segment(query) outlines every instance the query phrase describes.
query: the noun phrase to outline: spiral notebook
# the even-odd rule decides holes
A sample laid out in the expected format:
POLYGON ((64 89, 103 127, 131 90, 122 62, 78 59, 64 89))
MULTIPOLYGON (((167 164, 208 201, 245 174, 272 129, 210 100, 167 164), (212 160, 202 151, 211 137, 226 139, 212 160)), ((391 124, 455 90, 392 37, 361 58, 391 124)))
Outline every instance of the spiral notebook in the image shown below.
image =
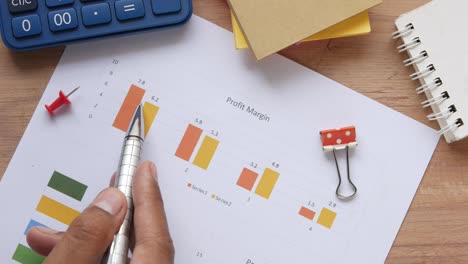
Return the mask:
POLYGON ((432 112, 427 118, 438 122, 440 126, 439 134, 444 136, 448 143, 468 137, 468 37, 466 11, 468 7, 468 1, 452 0, 435 0, 399 17, 395 23, 398 30, 393 33, 394 39, 401 38, 404 43, 398 47, 399 52, 408 52, 409 58, 404 61, 405 66, 414 66, 415 72, 409 77, 415 80, 419 80, 421 84, 415 91, 419 94, 426 94, 426 100, 421 103, 423 107, 432 107, 432 112))

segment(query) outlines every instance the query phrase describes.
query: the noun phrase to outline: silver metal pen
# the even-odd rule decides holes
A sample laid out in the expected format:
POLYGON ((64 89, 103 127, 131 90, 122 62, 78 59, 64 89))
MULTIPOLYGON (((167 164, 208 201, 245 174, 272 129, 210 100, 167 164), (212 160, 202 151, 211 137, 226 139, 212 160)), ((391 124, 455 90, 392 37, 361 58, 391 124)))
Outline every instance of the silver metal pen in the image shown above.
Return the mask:
POLYGON ((103 259, 102 263, 109 264, 123 264, 127 263, 130 234, 133 218, 133 202, 132 193, 133 177, 139 164, 142 147, 144 141, 143 130, 143 117, 141 103, 137 108, 132 119, 126 136, 124 140, 123 146, 118 169, 115 181, 115 187, 122 191, 126 197, 128 209, 124 221, 119 230, 115 235, 112 243, 103 259))

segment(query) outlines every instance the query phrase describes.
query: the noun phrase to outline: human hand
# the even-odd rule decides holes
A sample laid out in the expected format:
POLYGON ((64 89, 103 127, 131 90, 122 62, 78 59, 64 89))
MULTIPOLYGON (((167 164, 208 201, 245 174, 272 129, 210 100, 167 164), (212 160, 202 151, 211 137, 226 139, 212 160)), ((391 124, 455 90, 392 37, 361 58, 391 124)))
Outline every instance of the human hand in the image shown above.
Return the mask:
MULTIPOLYGON (((73 221, 66 232, 60 232, 44 227, 34 227, 27 233, 27 241, 31 248, 40 254, 46 256, 45 264, 64 263, 70 264, 79 263, 99 263, 107 248, 111 244, 114 235, 118 230, 123 221, 127 208, 125 196, 118 189, 111 187, 103 190, 87 208, 73 221)), ((169 232, 162 199, 158 183, 155 165, 151 162, 143 162, 136 171, 133 184, 133 201, 134 205, 133 234, 132 258, 130 263, 148 263, 169 264, 174 262, 174 247, 169 232)), ((113 186, 114 177, 110 183, 113 186)))

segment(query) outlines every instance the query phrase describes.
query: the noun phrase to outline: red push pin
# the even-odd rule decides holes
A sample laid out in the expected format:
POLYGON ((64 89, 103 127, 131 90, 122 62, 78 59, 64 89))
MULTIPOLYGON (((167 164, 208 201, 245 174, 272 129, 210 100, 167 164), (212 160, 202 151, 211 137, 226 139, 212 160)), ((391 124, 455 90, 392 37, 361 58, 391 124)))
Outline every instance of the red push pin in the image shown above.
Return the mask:
POLYGON ((69 99, 67 98, 71 95, 81 87, 78 86, 70 92, 70 93, 66 95, 61 91, 59 92, 59 96, 53 103, 49 105, 45 105, 45 107, 49 113, 50 115, 54 115, 54 111, 60 107, 65 104, 68 105, 72 104, 71 103, 69 99))

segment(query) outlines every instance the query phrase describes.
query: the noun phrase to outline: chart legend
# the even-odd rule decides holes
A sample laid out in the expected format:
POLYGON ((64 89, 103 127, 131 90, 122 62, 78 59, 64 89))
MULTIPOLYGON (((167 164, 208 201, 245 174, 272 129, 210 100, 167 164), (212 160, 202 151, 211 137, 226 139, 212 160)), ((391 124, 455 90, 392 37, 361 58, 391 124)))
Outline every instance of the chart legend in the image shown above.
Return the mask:
MULTIPOLYGON (((190 161, 203 133, 203 130, 191 124, 189 124, 186 130, 176 151, 175 155, 180 158, 186 161, 190 161)), ((195 156, 193 160, 193 164, 201 168, 206 170, 209 166, 219 144, 219 141, 211 136, 205 135, 195 156)))

